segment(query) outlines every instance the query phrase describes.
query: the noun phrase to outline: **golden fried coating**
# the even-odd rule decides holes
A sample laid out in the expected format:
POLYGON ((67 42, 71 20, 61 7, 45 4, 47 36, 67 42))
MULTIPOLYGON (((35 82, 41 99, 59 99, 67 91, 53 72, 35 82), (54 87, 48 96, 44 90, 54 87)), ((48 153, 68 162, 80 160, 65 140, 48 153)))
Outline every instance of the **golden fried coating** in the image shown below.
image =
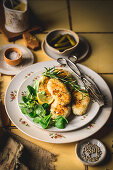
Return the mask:
POLYGON ((74 96, 74 100, 72 106, 72 110, 75 115, 83 115, 86 111, 90 101, 90 97, 89 97, 88 93, 82 94, 82 93, 78 91, 74 91, 73 96, 74 96))

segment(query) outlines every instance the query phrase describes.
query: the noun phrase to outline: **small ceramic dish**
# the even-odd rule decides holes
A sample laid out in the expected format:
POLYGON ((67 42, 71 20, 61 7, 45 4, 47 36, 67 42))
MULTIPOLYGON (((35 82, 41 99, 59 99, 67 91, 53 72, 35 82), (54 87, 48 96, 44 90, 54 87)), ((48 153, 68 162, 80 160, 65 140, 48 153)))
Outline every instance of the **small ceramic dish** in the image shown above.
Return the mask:
POLYGON ((55 54, 64 55, 68 55, 73 52, 78 45, 79 43, 79 36, 74 32, 70 30, 64 29, 55 29, 57 30, 52 30, 52 31, 48 33, 45 39, 45 43, 48 49, 49 50, 53 52, 55 54), (55 37, 61 34, 62 35, 69 34, 72 38, 73 36, 74 41, 75 39, 76 44, 75 45, 71 47, 66 49, 63 51, 62 52, 58 50, 50 45, 50 41, 55 37))
POLYGON ((20 63, 22 59, 22 53, 20 49, 16 48, 9 48, 5 50, 4 55, 4 59, 6 63, 10 65, 15 66, 19 64, 20 64, 20 63))
POLYGON ((78 143, 75 148, 75 152, 78 158, 84 165, 95 166, 99 164, 105 159, 106 153, 106 149, 103 143, 100 141, 96 139, 85 139, 87 140, 83 140, 78 143))

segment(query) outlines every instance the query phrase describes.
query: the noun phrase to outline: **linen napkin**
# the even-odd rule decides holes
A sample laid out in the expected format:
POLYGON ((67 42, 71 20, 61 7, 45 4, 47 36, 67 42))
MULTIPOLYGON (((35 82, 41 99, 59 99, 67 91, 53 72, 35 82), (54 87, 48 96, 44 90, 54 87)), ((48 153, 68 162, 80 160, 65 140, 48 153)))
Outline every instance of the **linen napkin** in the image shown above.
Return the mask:
POLYGON ((0 169, 7 170, 45 170, 55 170, 55 166, 53 162, 55 162, 57 156, 54 154, 24 139, 10 132, 4 132, 2 139, 0 143, 0 169))
MULTIPOLYGON (((55 162, 57 157, 56 155, 34 144, 12 133, 4 128, 1 117, 1 108, 0 111, 0 170, 55 170, 55 166, 53 162, 55 162)), ((0 109, 2 104, 0 99, 0 109)))

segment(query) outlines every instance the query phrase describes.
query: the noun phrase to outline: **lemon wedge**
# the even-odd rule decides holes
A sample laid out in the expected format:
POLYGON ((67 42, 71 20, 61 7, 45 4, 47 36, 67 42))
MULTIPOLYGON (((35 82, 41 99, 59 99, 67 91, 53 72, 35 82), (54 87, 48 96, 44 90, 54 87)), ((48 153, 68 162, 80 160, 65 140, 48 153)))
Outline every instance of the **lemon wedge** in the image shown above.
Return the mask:
POLYGON ((52 96, 47 96, 47 95, 40 92, 38 93, 37 94, 37 99, 39 103, 39 104, 43 104, 46 103, 51 104, 53 101, 54 100, 52 96))

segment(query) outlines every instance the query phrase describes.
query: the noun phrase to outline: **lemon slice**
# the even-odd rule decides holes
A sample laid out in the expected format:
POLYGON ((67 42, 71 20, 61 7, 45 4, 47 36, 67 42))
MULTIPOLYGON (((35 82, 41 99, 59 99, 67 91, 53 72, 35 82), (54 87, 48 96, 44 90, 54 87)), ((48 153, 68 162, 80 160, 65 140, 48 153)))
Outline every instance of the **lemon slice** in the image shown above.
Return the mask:
POLYGON ((37 99, 39 103, 39 104, 43 104, 46 103, 51 104, 53 101, 53 97, 51 96, 47 96, 47 95, 40 92, 38 93, 37 94, 37 99))

